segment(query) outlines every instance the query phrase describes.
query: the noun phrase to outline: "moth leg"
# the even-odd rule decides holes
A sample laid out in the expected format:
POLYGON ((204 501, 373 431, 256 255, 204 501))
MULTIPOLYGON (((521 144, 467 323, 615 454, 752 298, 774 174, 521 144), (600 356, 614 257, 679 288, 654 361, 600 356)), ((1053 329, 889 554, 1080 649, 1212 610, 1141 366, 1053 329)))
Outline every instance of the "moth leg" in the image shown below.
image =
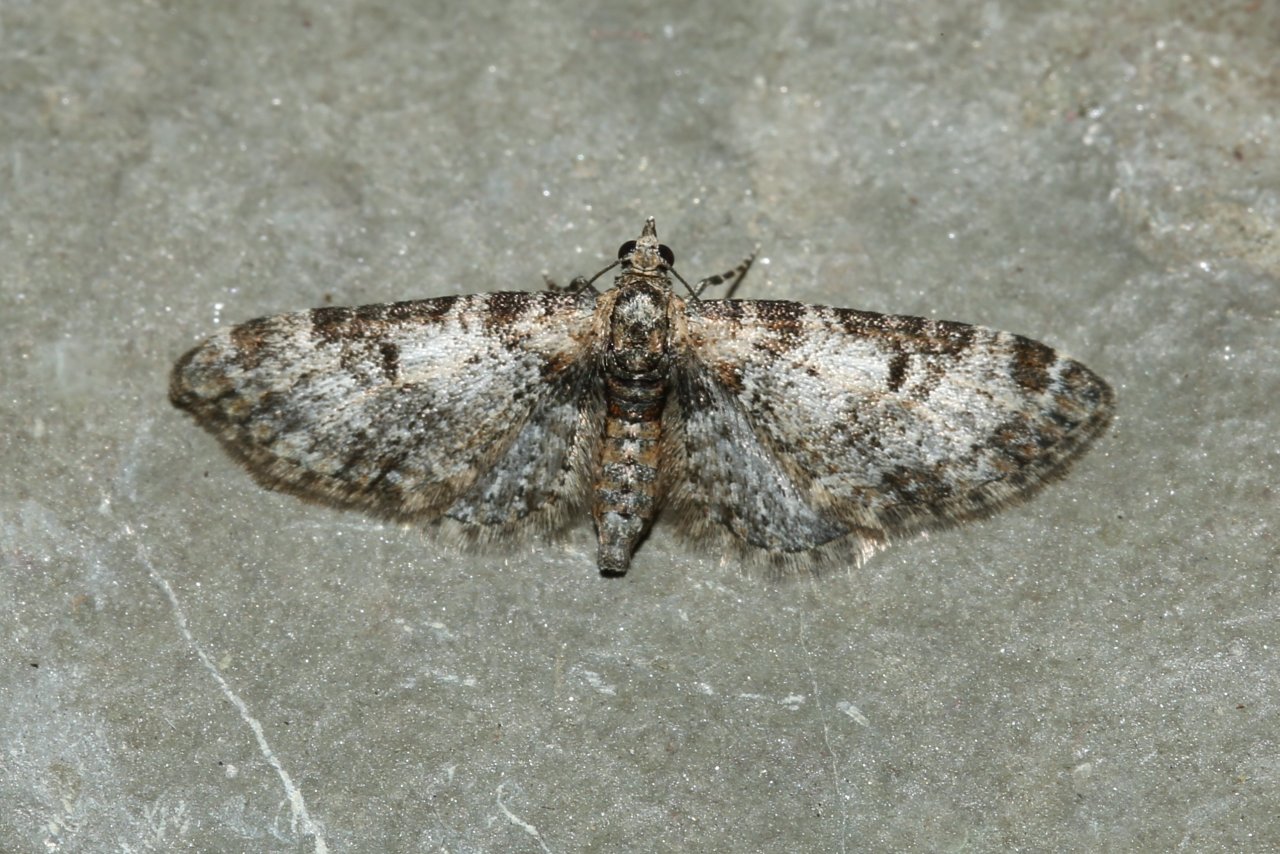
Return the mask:
POLYGON ((562 285, 557 282, 547 274, 543 274, 543 278, 546 289, 552 293, 569 294, 576 294, 589 287, 590 283, 586 277, 580 275, 573 278, 568 285, 562 285))
POLYGON ((730 280, 730 284, 723 299, 730 299, 750 269, 761 247, 757 246, 748 256, 733 269, 723 273, 702 279, 691 289, 695 298, 699 298, 707 287, 718 286, 730 280))
POLYGON ((586 286, 586 278, 576 274, 571 283, 565 284, 561 284, 547 274, 543 273, 543 283, 551 293, 576 293, 586 286))

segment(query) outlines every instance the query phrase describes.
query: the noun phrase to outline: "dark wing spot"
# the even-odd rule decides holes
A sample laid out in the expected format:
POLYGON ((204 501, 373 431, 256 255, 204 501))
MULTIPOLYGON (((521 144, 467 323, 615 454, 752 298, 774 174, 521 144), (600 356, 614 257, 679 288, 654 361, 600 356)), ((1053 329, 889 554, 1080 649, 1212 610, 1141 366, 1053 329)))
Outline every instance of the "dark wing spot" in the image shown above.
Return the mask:
POLYGON ((887 383, 889 390, 896 393, 902 388, 907 376, 910 358, 906 353, 898 352, 892 358, 889 365, 887 383))
POLYGON ((913 339, 925 337, 930 337, 930 322, 921 317, 906 315, 892 315, 890 316, 882 316, 881 320, 884 328, 888 330, 913 339))
POLYGON ((886 316, 880 314, 852 309, 845 309, 834 312, 844 332, 852 336, 864 338, 869 337, 878 337, 884 330, 883 322, 886 316))
POLYGON ((743 390, 743 379, 741 365, 726 362, 717 362, 711 369, 721 385, 732 393, 737 394, 743 390))
POLYGON ((310 310, 310 317, 313 337, 316 341, 329 344, 338 343, 347 338, 351 337, 352 331, 350 322, 354 313, 352 309, 344 307, 321 307, 310 310))
POLYGON ((998 426, 983 446, 996 452, 993 456, 993 462, 1006 473, 1027 466, 1040 456, 1044 446, 1040 436, 1028 419, 1022 416, 1015 416, 998 426))
POLYGON ((388 383, 395 383, 398 379, 400 364, 400 350, 396 344, 384 341, 379 346, 382 371, 388 383))
POLYGON ((754 303, 757 315, 769 328, 777 330, 784 328, 794 329, 800 325, 811 310, 809 306, 791 301, 762 300, 754 303))
POLYGON ((1047 369, 1056 361, 1056 354, 1052 349, 1041 343, 1021 336, 1013 336, 1013 351, 1011 355, 1011 374, 1018 385, 1028 391, 1035 393, 1043 392, 1050 386, 1050 377, 1047 369))
POLYGON ((915 507, 927 507, 941 504, 953 495, 953 490, 946 478, 933 471, 902 466, 896 466, 882 476, 880 487, 886 493, 893 497, 895 503, 915 507))
POLYGON ((976 328, 967 324, 944 321, 936 321, 931 324, 933 328, 931 352, 954 357, 962 354, 972 346, 976 333, 976 328))
POLYGON ((413 320, 423 322, 434 322, 448 314, 453 308, 459 298, 450 296, 425 300, 397 302, 386 307, 384 319, 397 321, 404 320, 413 320))
POLYGON ((270 331, 270 325, 264 317, 238 325, 231 330, 230 337, 238 355, 240 364, 245 370, 250 370, 258 366, 264 353, 267 335, 270 331))
POLYGON ((516 321, 523 317, 530 304, 529 294, 516 292, 499 292, 488 295, 485 304, 484 324, 487 330, 502 333, 516 321))

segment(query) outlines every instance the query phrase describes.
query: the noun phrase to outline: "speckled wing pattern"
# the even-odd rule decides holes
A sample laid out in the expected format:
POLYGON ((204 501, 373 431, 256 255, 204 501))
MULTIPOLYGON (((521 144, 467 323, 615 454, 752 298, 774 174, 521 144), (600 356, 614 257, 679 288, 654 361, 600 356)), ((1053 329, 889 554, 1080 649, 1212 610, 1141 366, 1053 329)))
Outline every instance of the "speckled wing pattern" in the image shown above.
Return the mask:
POLYGON ((591 392, 583 354, 591 345, 592 302, 576 296, 548 293, 499 293, 350 308, 323 308, 259 319, 222 331, 181 358, 172 373, 171 402, 193 414, 265 486, 324 503, 404 522, 432 521, 444 516, 497 533, 526 524, 554 531, 580 503, 594 446, 603 404, 591 392))
POLYGON ((678 517, 698 537, 725 528, 750 545, 779 557, 824 547, 861 561, 894 538, 983 516, 1024 497, 1059 474, 1107 427, 1113 404, 1111 388, 1083 365, 1025 337, 964 324, 786 302, 715 300, 688 304, 686 357, 677 373, 684 439, 674 446, 676 466, 682 470, 670 500, 687 508, 678 517))
POLYGON ((1025 337, 969 325, 786 302, 698 298, 704 286, 723 283, 725 275, 701 281, 687 300, 672 293, 674 258, 649 219, 639 237, 619 250, 614 287, 601 293, 582 278, 568 291, 486 294, 347 308, 327 308, 267 317, 222 330, 178 360, 171 378, 170 399, 189 413, 266 487, 403 522, 442 523, 472 540, 503 540, 519 534, 558 532, 589 511, 595 523, 601 574, 621 576, 664 506, 689 538, 742 559, 782 569, 860 562, 893 539, 983 516, 1023 498, 1065 471, 1110 422, 1114 397, 1106 383, 1079 363, 1025 337))

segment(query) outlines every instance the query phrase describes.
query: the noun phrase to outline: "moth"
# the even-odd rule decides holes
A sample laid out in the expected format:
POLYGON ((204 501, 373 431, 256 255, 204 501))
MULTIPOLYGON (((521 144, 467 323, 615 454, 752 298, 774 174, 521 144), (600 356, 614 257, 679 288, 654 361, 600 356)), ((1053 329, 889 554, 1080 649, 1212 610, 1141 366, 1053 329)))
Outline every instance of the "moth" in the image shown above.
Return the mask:
POLYGON ((595 526, 599 572, 622 576, 661 510, 690 538, 720 552, 784 569, 833 562, 858 564, 893 540, 987 515, 1028 496, 1059 475, 1106 429, 1115 405, 1111 387, 1085 366, 1032 339, 971 325, 784 301, 730 299, 752 262, 689 286, 649 217, 638 238, 622 244, 615 261, 594 276, 540 292, 502 292, 279 314, 223 329, 179 359, 171 373, 170 400, 188 413, 264 486, 330 506, 360 510, 388 520, 448 527, 470 540, 487 542, 562 531, 589 511, 595 526), (726 299, 703 299, 705 289, 729 282, 726 299), (616 267, 614 286, 602 292, 593 283, 616 267))

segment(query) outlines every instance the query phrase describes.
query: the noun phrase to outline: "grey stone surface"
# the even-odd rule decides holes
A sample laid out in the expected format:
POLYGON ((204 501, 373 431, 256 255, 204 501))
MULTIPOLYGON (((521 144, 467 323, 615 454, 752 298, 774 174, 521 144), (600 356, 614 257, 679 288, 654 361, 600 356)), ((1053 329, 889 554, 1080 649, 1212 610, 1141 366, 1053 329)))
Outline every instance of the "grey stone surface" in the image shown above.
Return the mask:
POLYGON ((1280 378, 1276 4, 1102 3, 494 3, 172 4, 65 2, 0 5, 0 611, 0 851, 453 851, 1274 850, 1279 849, 1277 491, 1280 378), (690 277, 724 270, 758 241, 769 258, 740 293, 946 317, 1026 333, 1076 355, 1116 385, 1120 419, 1069 479, 996 519, 895 547, 856 572, 771 586, 657 529, 622 582, 597 578, 587 520, 563 542, 461 556, 423 535, 262 491, 164 398, 172 359, 220 324, 293 308, 518 288, 597 269, 650 213, 690 277))

